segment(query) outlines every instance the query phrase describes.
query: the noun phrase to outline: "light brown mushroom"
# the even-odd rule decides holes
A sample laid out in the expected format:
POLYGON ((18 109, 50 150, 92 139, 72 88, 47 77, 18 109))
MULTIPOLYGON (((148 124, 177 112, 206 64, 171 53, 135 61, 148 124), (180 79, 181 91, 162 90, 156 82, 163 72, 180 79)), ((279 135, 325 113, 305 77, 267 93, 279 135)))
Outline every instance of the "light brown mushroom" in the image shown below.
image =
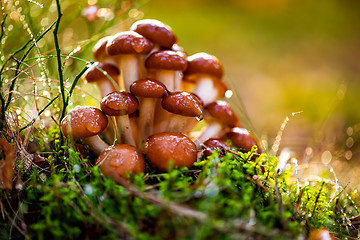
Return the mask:
POLYGON ((112 36, 107 36, 102 38, 94 45, 94 46, 92 50, 93 54, 95 60, 99 62, 105 62, 111 64, 115 66, 117 65, 117 62, 115 58, 110 56, 106 51, 106 47, 108 40, 110 40, 112 36))
POLYGON ((143 173, 145 170, 145 160, 143 154, 133 146, 125 144, 117 144, 106 149, 101 153, 97 159, 96 164, 101 170, 105 176, 119 176, 123 178, 127 178, 130 175, 143 173))
POLYGON ((247 129, 238 127, 234 127, 236 128, 232 128, 229 132, 228 130, 223 137, 225 139, 229 139, 234 147, 238 148, 239 150, 246 151, 250 151, 254 145, 256 145, 258 150, 257 149, 258 154, 262 152, 257 142, 247 129))
POLYGON ((116 116, 116 120, 118 128, 119 137, 118 142, 120 139, 122 143, 129 144, 135 146, 136 142, 134 138, 129 118, 129 114, 134 113, 138 108, 138 100, 131 93, 124 91, 119 92, 114 92, 110 93, 103 98, 101 102, 101 108, 104 113, 110 116, 116 116))
POLYGON ((204 112, 204 118, 209 124, 205 130, 201 134, 195 142, 199 149, 203 142, 210 138, 219 137, 219 135, 224 128, 231 128, 236 127, 240 125, 240 121, 236 114, 231 107, 227 102, 218 100, 207 105, 203 108, 207 111, 204 112))
POLYGON ((100 110, 94 107, 86 106, 77 106, 69 112, 61 121, 61 130, 65 137, 71 136, 75 139, 82 139, 85 144, 89 145, 90 149, 95 155, 99 155, 105 149, 110 146, 100 139, 98 135, 104 131, 108 123, 108 120, 105 114, 100 110))
POLYGON ((176 133, 171 133, 165 132, 152 135, 147 140, 145 144, 145 154, 154 167, 162 171, 167 171, 169 166, 170 162, 172 162, 172 167, 184 167, 191 168, 196 161, 197 157, 197 153, 196 146, 188 137, 182 134, 176 133))
POLYGON ((150 79, 141 79, 134 82, 130 87, 131 93, 138 97, 140 102, 139 113, 139 125, 141 140, 145 140, 150 135, 154 133, 153 127, 154 123, 154 118, 156 102, 156 99, 161 98, 168 92, 164 84, 156 80, 150 79))
POLYGON ((119 85, 124 87, 125 91, 129 91, 130 85, 135 81, 139 79, 139 63, 138 56, 145 55, 149 53, 153 47, 153 44, 147 39, 141 35, 133 31, 125 31, 117 34, 108 40, 106 47, 106 51, 110 56, 117 57, 117 65, 121 73, 119 81, 119 85))
POLYGON ((202 103, 197 96, 191 93, 187 92, 172 92, 163 97, 162 103, 162 107, 169 112, 174 114, 168 120, 168 125, 166 131, 171 132, 176 132, 181 133, 184 129, 187 122, 189 118, 195 118, 199 121, 202 120, 202 116, 203 112, 202 110, 203 106, 202 103))

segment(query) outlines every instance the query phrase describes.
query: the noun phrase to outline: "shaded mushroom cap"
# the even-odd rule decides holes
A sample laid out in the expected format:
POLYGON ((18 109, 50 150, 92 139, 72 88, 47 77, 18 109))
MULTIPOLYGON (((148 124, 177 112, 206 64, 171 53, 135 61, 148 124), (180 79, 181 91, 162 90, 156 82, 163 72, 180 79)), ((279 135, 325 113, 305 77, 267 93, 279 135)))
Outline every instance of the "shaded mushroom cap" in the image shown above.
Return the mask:
POLYGON ((74 139, 78 139, 91 137, 99 134, 104 131, 108 124, 108 120, 105 114, 100 110, 94 107, 86 106, 77 106, 69 112, 64 118, 61 122, 61 130, 65 137, 69 136, 67 135, 71 127, 71 134, 74 139))
POLYGON ((199 53, 197 53, 188 57, 187 58, 188 66, 185 72, 184 73, 184 80, 191 81, 196 81, 196 75, 201 74, 206 74, 218 79, 221 79, 223 75, 223 67, 219 60, 214 56, 203 52, 199 53))
POLYGON ((117 144, 106 149, 101 153, 97 159, 96 163, 100 168, 105 176, 119 176, 123 178, 127 178, 127 171, 130 175, 133 174, 139 174, 145 172, 145 160, 143 154, 133 146, 125 144, 117 144))
POLYGON ((204 156, 207 157, 212 155, 214 150, 219 150, 219 156, 223 156, 225 155, 223 151, 226 149, 230 148, 230 146, 224 141, 220 139, 216 138, 210 138, 203 143, 202 147, 204 156))
POLYGON ((171 48, 174 43, 177 42, 177 39, 171 28, 167 25, 163 23, 160 21, 152 19, 145 19, 137 21, 131 26, 130 30, 134 31, 142 35, 154 43, 159 45, 162 47, 171 48))
POLYGON ((173 163, 173 167, 186 167, 191 168, 196 161, 197 157, 196 145, 186 136, 182 134, 176 133, 172 133, 165 132, 161 133, 155 134, 147 138, 145 145, 145 153, 149 161, 158 169, 162 171, 167 171, 169 163, 172 161, 173 163))
POLYGON ((156 80, 150 79, 141 79, 136 81, 131 84, 130 89, 131 93, 138 97, 149 98, 161 98, 167 93, 167 89, 165 85, 162 83, 156 80))
POLYGON ((115 116, 128 115, 135 112, 138 108, 139 104, 137 99, 131 93, 124 91, 120 91, 122 92, 113 92, 106 95, 102 100, 100 105, 103 112, 108 115, 111 116, 115 116))
POLYGON ((106 51, 110 56, 114 56, 122 54, 146 54, 150 52, 153 47, 153 44, 147 39, 143 36, 133 31, 125 31, 116 34, 112 38, 108 40, 106 47, 106 51))
POLYGON ((251 150, 252 146, 256 145, 258 148, 258 152, 261 152, 261 150, 258 145, 255 139, 254 138, 247 129, 238 127, 234 127, 236 128, 233 128, 229 131, 225 133, 224 137, 227 139, 229 139, 236 148, 247 150, 251 150))
POLYGON ((239 119, 231 107, 227 102, 218 100, 219 101, 212 102, 207 105, 204 107, 208 114, 206 115, 205 116, 205 120, 211 116, 212 120, 217 121, 226 126, 232 128, 232 127, 236 127, 240 125, 240 121, 239 119))
POLYGON ((201 102, 199 98, 195 95, 191 93, 187 92, 172 92, 165 96, 164 96, 161 104, 164 109, 172 113, 184 116, 202 118, 202 112, 203 114, 202 107, 203 107, 201 102))
POLYGON ((84 73, 83 80, 88 82, 91 83, 100 81, 105 80, 109 80, 109 78, 102 72, 98 69, 96 68, 100 68, 101 69, 108 74, 111 78, 116 79, 117 79, 120 73, 117 67, 111 64, 103 62, 96 62, 84 73))
POLYGON ((107 52, 106 51, 106 46, 109 39, 111 39, 111 36, 107 36, 105 37, 100 39, 95 45, 92 50, 93 52, 94 59, 97 61, 102 62, 109 58, 109 56, 107 52))
POLYGON ((187 61, 186 61, 184 53, 177 51, 166 50, 162 50, 153 53, 146 59, 145 64, 146 68, 149 69, 164 70, 185 71, 187 67, 187 61))

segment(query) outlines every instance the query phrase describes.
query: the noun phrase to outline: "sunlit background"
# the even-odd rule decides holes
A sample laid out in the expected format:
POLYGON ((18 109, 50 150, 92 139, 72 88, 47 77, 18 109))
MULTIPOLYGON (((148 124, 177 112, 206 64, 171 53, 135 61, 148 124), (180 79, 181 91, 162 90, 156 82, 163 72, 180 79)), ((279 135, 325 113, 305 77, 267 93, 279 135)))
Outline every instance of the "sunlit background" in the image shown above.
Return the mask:
MULTIPOLYGON (((301 178, 317 174, 334 180, 338 179, 344 185, 351 183, 352 188, 357 188, 360 181, 360 154, 359 149, 360 115, 358 99, 360 91, 360 1, 324 0, 229 0, 225 1, 207 0, 193 1, 189 0, 173 1, 158 0, 144 1, 132 1, 82 0, 80 1, 61 1, 64 15, 61 23, 59 38, 63 54, 69 54, 87 61, 92 61, 91 48, 99 38, 127 29, 135 21, 142 18, 153 18, 163 21, 172 27, 179 39, 179 43, 189 55, 202 51, 216 55, 223 63, 226 74, 224 78, 233 91, 233 95, 230 101, 241 117, 243 125, 255 133, 269 153, 278 155, 285 149, 299 162, 301 178), (283 126, 282 137, 275 138, 283 126), (107 23, 112 23, 111 28, 107 27, 107 23)), ((15 49, 21 46, 16 42, 25 42, 31 34, 47 27, 57 18, 56 7, 53 1, 10 1, 6 7, 12 11, 8 19, 11 24, 7 28, 11 33, 1 42, 15 49), (16 29, 16 24, 23 25, 23 30, 16 29)), ((51 99, 55 94, 50 84, 56 82, 57 71, 55 59, 50 59, 43 63, 47 69, 41 74, 50 75, 35 80, 42 80, 41 94, 51 99)), ((79 83, 80 88, 75 91, 79 96, 72 99, 73 104, 80 102, 97 106, 99 99, 95 85, 79 83)), ((72 82, 74 76, 85 66, 85 62, 69 58, 64 60, 64 73, 66 82, 72 82)), ((53 41, 50 33, 38 43, 39 49, 46 49, 47 43, 53 41)), ((55 54, 53 46, 45 50, 41 50, 41 54, 55 54)), ((28 92, 25 85, 18 88, 18 92, 28 92)), ((26 101, 31 102, 31 96, 20 96, 26 101)), ((52 113, 48 109, 42 116, 49 117, 52 113)), ((33 118, 30 111, 28 119, 33 118)), ((2 55, 10 55, 10 51, 2 55)))

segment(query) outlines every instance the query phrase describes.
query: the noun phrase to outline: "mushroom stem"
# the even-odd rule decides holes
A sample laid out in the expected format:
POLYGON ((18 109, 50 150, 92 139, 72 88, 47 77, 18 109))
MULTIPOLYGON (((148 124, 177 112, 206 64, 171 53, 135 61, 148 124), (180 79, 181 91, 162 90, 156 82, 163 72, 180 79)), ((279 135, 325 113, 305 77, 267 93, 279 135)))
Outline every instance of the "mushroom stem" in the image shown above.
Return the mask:
POLYGON ((139 111, 139 126, 140 130, 141 140, 146 140, 148 136, 152 135, 154 131, 154 111, 156 104, 156 99, 148 98, 143 98, 141 104, 139 111))
POLYGON ((222 125, 220 123, 216 122, 212 122, 212 123, 208 125, 204 132, 202 132, 200 136, 195 140, 195 143, 197 147, 197 149, 201 149, 202 144, 208 139, 211 138, 215 137, 220 133, 222 129, 222 125))
POLYGON ((168 91, 173 92, 174 92, 174 83, 175 75, 173 70, 158 70, 156 74, 157 78, 157 80, 161 82, 167 87, 168 91))
POLYGON ((217 89, 214 87, 214 83, 211 77, 203 76, 198 81, 195 88, 194 93, 202 99, 205 105, 216 100, 216 96, 218 95, 217 89))
POLYGON ((146 55, 140 54, 138 56, 137 54, 138 67, 139 71, 138 75, 138 79, 142 79, 147 77, 148 73, 147 72, 147 68, 146 70, 145 63, 146 55))
POLYGON ((182 89, 181 90, 182 86, 182 81, 183 75, 181 71, 175 71, 174 74, 174 91, 181 91, 182 89))
POLYGON ((119 81, 120 79, 119 85, 124 87, 126 91, 129 91, 130 87, 130 86, 134 81, 138 80, 139 74, 139 69, 138 62, 137 58, 135 54, 125 54, 121 56, 121 61, 120 66, 119 68, 121 73, 119 81))
POLYGON ((117 116, 117 122, 119 137, 118 141, 120 141, 120 138, 122 143, 131 145, 136 146, 136 143, 134 139, 133 134, 132 128, 130 122, 129 116, 128 115, 124 115, 122 116, 117 116))
POLYGON ((187 134, 187 133, 191 132, 191 131, 196 125, 196 124, 200 121, 195 118, 190 118, 186 121, 183 131, 183 133, 187 134))
POLYGON ((103 151, 110 146, 107 144, 102 140, 100 138, 98 135, 94 135, 96 136, 93 136, 86 138, 83 139, 83 142, 90 147, 90 151, 97 156, 103 151))
POLYGON ((115 84, 112 84, 110 79, 108 80, 97 82, 97 85, 99 89, 101 95, 101 99, 102 98, 108 94, 109 93, 117 90, 115 86, 113 85, 115 84))
POLYGON ((167 128, 167 132, 170 132, 183 133, 185 126, 189 118, 193 119, 190 117, 184 116, 176 114, 172 114, 170 121, 170 122, 167 128))

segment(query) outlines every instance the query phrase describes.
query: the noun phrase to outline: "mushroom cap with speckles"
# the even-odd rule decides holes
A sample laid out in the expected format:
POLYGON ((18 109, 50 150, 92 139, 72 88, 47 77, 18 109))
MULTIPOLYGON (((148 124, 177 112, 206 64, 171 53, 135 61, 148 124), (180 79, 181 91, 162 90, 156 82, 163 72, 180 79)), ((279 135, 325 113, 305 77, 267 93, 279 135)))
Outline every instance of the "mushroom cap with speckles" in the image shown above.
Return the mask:
POLYGON ((111 39, 111 36, 107 36, 105 37, 100 39, 95 45, 92 50, 93 51, 93 55, 95 60, 101 62, 101 61, 105 61, 105 60, 110 57, 106 51, 106 46, 109 39, 111 39))
POLYGON ((97 135, 104 131, 108 124, 108 120, 105 114, 101 110, 94 107, 88 106, 77 106, 69 112, 61 121, 61 130, 66 138, 71 131, 72 138, 77 139, 86 138, 97 135))
POLYGON ((145 19, 137 21, 131 26, 130 30, 134 31, 142 35, 154 43, 159 45, 162 47, 171 48, 173 44, 177 42, 177 39, 171 28, 167 25, 163 23, 160 21, 153 19, 145 19))
POLYGON ((172 113, 184 116, 193 117, 197 117, 201 118, 203 113, 202 108, 203 106, 199 98, 194 94, 187 92, 172 92, 165 96, 164 96, 161 104, 164 109, 172 113))
POLYGON ((187 67, 187 62, 184 53, 177 51, 166 50, 162 50, 153 53, 146 59, 145 64, 145 65, 147 69, 168 70, 181 71, 185 71, 187 67))
POLYGON ((164 132, 149 136, 145 144, 145 154, 154 167, 162 171, 167 171, 169 163, 172 162, 172 167, 186 167, 191 168, 195 162, 197 158, 197 153, 196 146, 188 137, 184 135, 179 133, 174 133, 164 132))
POLYGON ((149 79, 148 78, 144 79, 141 79, 136 81, 131 84, 130 88, 130 92, 136 96, 138 97, 149 98, 161 98, 167 93, 167 89, 165 85, 159 81, 153 79, 149 79))
POLYGON ((153 46, 153 44, 147 39, 143 36, 133 31, 125 31, 116 34, 112 38, 108 40, 106 47, 106 51, 110 56, 114 56, 122 54, 147 54, 152 50, 153 46))
POLYGON ((214 150, 219 150, 219 156, 224 156, 224 154, 222 152, 222 150, 230 148, 230 146, 224 141, 220 139, 216 138, 209 138, 203 143, 202 147, 204 156, 207 157, 212 155, 214 150))
POLYGON ((98 68, 102 69, 105 72, 112 78, 115 79, 117 79, 120 74, 120 73, 117 67, 111 64, 102 62, 96 62, 84 73, 83 80, 89 82, 89 83, 96 82, 104 80, 109 80, 109 78, 101 71, 98 68))
POLYGON ((234 127, 236 128, 233 128, 229 131, 225 133, 224 138, 229 139, 235 147, 240 149, 247 150, 251 150, 252 146, 256 145, 258 147, 258 151, 256 152, 261 152, 261 150, 258 145, 255 139, 254 138, 247 129, 238 127, 234 127))
POLYGON ((188 66, 185 72, 184 73, 184 80, 191 81, 196 81, 197 78, 196 75, 203 74, 211 76, 215 78, 216 79, 221 79, 223 75, 223 67, 221 63, 215 56, 202 52, 187 57, 188 66))
POLYGON ((119 176, 123 178, 127 178, 127 173, 132 174, 139 174, 145 172, 145 160, 143 154, 135 147, 130 145, 124 144, 117 144, 106 149, 101 153, 97 159, 96 163, 100 168, 105 176, 119 176))
POLYGON ((138 109, 139 105, 138 101, 135 96, 128 92, 124 91, 119 92, 115 91, 108 94, 102 99, 100 106, 103 112, 108 115, 111 116, 115 116, 128 115, 135 112, 138 109))
POLYGON ((240 125, 240 121, 236 114, 233 110, 231 106, 227 102, 218 100, 219 101, 212 102, 206 105, 204 108, 208 114, 204 114, 205 120, 208 119, 211 121, 217 121, 226 126, 232 128, 232 127, 236 127, 240 125), (210 115, 210 120, 209 118, 210 115))

